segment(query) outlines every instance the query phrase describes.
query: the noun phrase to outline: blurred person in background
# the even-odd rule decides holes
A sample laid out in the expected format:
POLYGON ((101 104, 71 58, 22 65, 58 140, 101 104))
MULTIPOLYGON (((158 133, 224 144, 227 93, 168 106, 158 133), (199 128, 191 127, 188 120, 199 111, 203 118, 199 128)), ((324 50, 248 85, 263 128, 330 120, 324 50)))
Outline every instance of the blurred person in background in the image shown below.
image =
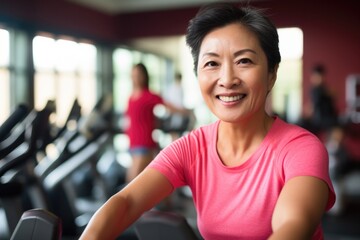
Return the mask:
POLYGON ((144 64, 140 63, 134 65, 131 72, 132 88, 132 92, 129 98, 126 114, 129 121, 129 125, 126 130, 126 134, 128 135, 130 143, 130 149, 129 149, 132 159, 132 165, 128 168, 126 176, 126 181, 129 182, 137 176, 152 160, 159 150, 158 142, 155 141, 153 137, 153 132, 157 125, 157 120, 154 114, 154 109, 156 105, 161 104, 165 106, 170 112, 174 112, 185 115, 189 112, 181 106, 174 105, 163 100, 161 96, 150 91, 149 86, 149 74, 144 64))
POLYGON ((338 123, 338 117, 333 96, 327 87, 325 83, 325 79, 326 71, 324 65, 318 64, 313 66, 310 77, 311 89, 310 88, 311 106, 311 118, 312 128, 316 134, 320 134, 329 130, 338 123))

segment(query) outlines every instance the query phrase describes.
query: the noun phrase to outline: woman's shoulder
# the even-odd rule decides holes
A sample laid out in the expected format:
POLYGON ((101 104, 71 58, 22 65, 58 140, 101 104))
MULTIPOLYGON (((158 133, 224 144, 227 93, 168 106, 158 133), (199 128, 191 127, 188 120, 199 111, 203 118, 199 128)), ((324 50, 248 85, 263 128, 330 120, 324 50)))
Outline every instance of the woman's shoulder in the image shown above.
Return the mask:
POLYGON ((280 142, 281 142, 285 144, 292 142, 293 143, 306 142, 319 145, 323 145, 323 144, 318 137, 309 131, 296 124, 287 122, 278 117, 276 117, 273 127, 271 131, 271 137, 273 138, 280 139, 279 143, 280 142))
POLYGON ((287 122, 284 120, 278 117, 275 117, 275 119, 273 127, 274 132, 278 133, 276 134, 291 135, 289 136, 294 135, 303 134, 308 135, 313 137, 317 137, 314 134, 302 127, 294 123, 287 122))

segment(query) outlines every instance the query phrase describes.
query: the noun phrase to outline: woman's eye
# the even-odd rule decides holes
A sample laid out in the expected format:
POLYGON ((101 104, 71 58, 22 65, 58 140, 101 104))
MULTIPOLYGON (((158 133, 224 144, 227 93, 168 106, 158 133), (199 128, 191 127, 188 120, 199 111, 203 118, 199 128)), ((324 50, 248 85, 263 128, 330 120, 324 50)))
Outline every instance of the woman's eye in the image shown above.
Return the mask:
POLYGON ((239 64, 249 64, 253 62, 248 58, 243 58, 239 60, 238 63, 239 64))
POLYGON ((215 61, 210 61, 205 63, 205 67, 214 67, 218 65, 215 61))

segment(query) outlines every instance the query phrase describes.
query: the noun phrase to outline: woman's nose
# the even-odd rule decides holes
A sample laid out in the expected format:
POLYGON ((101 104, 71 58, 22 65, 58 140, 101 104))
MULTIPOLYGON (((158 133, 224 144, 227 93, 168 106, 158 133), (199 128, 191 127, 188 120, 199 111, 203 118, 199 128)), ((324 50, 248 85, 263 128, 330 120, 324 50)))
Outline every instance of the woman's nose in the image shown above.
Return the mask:
POLYGON ((223 67, 220 72, 219 80, 218 82, 220 86, 227 88, 232 88, 236 86, 240 85, 241 81, 239 77, 237 75, 235 70, 230 66, 223 66, 223 67))

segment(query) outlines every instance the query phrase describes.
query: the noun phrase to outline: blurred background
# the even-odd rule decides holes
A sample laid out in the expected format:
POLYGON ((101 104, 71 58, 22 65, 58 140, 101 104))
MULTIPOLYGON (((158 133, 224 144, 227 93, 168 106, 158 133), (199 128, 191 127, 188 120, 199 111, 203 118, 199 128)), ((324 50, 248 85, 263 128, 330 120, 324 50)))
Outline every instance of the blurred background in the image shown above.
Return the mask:
MULTIPOLYGON (((93 116, 95 110, 101 113, 101 123, 91 127, 108 133, 107 140, 99 143, 99 150, 92 163, 98 175, 84 169, 80 175, 75 168, 66 175, 81 186, 78 191, 84 190, 85 177, 91 178, 92 190, 99 199, 99 186, 92 180, 103 173, 111 192, 122 184, 123 173, 130 164, 130 158, 127 152, 128 140, 122 129, 126 123, 124 115, 131 90, 130 71, 135 63, 142 62, 147 66, 150 76, 150 89, 163 96, 175 79, 175 73, 181 73, 184 96, 183 105, 195 113, 191 128, 212 122, 215 118, 207 109, 201 97, 194 72, 192 59, 184 37, 188 22, 196 13, 201 5, 216 0, 0 0, 0 125, 4 123, 22 103, 31 111, 39 112, 49 110, 48 121, 50 140, 44 141, 42 149, 35 149, 36 166, 44 158, 49 158, 56 139, 66 127, 68 131, 70 120, 81 126, 90 126, 86 120, 93 116)), ((341 142, 344 146, 346 166, 340 178, 336 178, 336 189, 340 189, 341 203, 340 210, 325 216, 323 222, 327 239, 360 239, 360 167, 360 13, 360 2, 356 0, 329 1, 297 0, 240 0, 230 2, 264 8, 278 29, 282 59, 276 84, 268 100, 269 111, 279 115, 286 121, 304 126, 312 112, 311 75, 314 65, 321 65, 326 69, 324 80, 335 107, 342 131, 341 142)), ((161 128, 155 134, 161 146, 165 146, 172 140, 161 128)), ((5 237, 12 231, 5 221, 0 220, 5 237)), ((328 132, 317 133, 324 143, 328 143, 328 132)), ((161 118, 165 114, 163 109, 158 109, 157 115, 161 118)), ((84 225, 79 217, 76 221, 77 226, 84 225)), ((69 231, 69 235, 76 235, 80 230, 69 231)), ((83 197, 90 194, 76 192, 83 197)), ((0 161, 8 155, 4 152, 0 161)), ((189 213, 189 218, 194 217, 194 213, 189 213)), ((73 155, 69 154, 65 159, 70 159, 73 155)), ((5 149, 3 141, 0 149, 5 149)), ((4 209, 3 218, 7 218, 4 209)))

